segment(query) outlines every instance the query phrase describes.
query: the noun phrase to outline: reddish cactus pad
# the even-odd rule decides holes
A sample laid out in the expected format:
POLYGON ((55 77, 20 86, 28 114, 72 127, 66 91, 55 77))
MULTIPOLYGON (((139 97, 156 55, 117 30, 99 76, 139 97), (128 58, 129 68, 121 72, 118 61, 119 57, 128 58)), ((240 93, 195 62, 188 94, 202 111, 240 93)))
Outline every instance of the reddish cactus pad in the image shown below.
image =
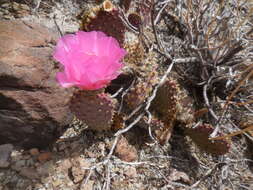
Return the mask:
POLYGON ((111 128, 112 120, 114 114, 114 110, 116 106, 116 100, 112 98, 107 94, 104 93, 92 95, 84 91, 80 91, 74 95, 70 103, 70 108, 77 118, 87 124, 90 128, 90 129, 99 131, 112 129, 111 128))
POLYGON ((196 143, 199 148, 209 153, 217 155, 221 155, 225 154, 229 151, 230 145, 230 141, 228 140, 211 140, 209 139, 209 135, 213 132, 214 128, 209 124, 203 124, 193 128, 187 128, 186 130, 186 134, 190 136, 192 140, 196 143))
POLYGON ((82 29, 86 31, 95 31, 93 30, 101 31, 112 37, 116 38, 119 42, 121 45, 122 43, 123 45, 126 28, 124 24, 119 16, 119 12, 117 10, 107 11, 101 9, 97 12, 95 14, 97 15, 94 17, 89 17, 89 14, 85 19, 84 17, 82 25, 83 27, 82 29))

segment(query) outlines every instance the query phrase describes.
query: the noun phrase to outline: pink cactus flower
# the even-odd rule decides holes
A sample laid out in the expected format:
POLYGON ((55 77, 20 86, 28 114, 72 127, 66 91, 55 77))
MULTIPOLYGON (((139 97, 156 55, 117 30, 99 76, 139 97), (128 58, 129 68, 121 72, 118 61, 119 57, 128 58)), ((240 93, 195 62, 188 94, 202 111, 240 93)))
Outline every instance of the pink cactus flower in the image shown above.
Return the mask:
POLYGON ((64 36, 58 41, 53 57, 63 65, 64 71, 62 72, 58 72, 56 77, 61 86, 66 87, 76 86, 82 89, 87 90, 96 90, 104 87, 109 84, 111 80, 115 79, 120 73, 120 69, 124 66, 121 61, 125 55, 126 51, 120 47, 116 39, 108 36, 102 32, 97 31, 87 32, 79 31, 75 34, 68 34, 64 36))

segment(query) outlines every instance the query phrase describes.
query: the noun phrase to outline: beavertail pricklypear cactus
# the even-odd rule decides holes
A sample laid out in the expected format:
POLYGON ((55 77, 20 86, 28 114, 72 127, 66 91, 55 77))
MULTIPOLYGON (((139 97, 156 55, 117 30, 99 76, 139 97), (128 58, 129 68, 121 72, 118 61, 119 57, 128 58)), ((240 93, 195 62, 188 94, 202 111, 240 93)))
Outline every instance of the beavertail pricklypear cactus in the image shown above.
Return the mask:
POLYGON ((79 91, 74 94, 70 103, 70 107, 71 111, 75 114, 77 118, 87 124, 92 130, 96 130, 100 131, 105 130, 109 130, 113 121, 112 120, 114 114, 114 110, 116 106, 117 102, 115 99, 111 98, 109 94, 105 93, 94 94, 86 91, 79 91))
MULTIPOLYGON (((142 13, 150 11, 150 7, 146 7, 140 6, 132 0, 131 8, 127 7, 131 4, 121 5, 125 11, 130 10, 124 13, 124 20, 119 8, 112 3, 112 1, 106 0, 83 14, 81 29, 85 31, 102 31, 109 36, 115 37, 119 42, 120 46, 124 48, 127 53, 123 61, 125 66, 121 70, 121 74, 115 79, 104 89, 106 93, 103 92, 97 93, 82 91, 75 93, 70 103, 70 107, 78 119, 84 122, 93 130, 107 130, 111 129, 118 130, 124 128, 126 119, 132 111, 140 105, 144 105, 152 94, 155 86, 156 86, 165 72, 163 65, 159 64, 165 61, 159 54, 151 48, 155 43, 148 39, 155 39, 152 28, 148 21, 150 20, 149 16, 142 13), (111 95, 116 93, 116 98, 111 98, 111 95), (132 30, 128 29, 132 26, 132 30), (144 36, 139 34, 145 34, 144 36)), ((176 79, 176 77, 171 72, 169 76, 161 86, 159 87, 155 97, 151 103, 149 110, 152 114, 152 118, 143 117, 137 125, 147 128, 151 127, 152 133, 157 140, 162 144, 168 143, 175 125, 184 129, 185 131, 200 148, 210 153, 220 155, 227 153, 230 146, 230 142, 226 140, 220 140, 210 141, 209 136, 213 130, 211 125, 205 124, 192 128, 199 118, 195 118, 194 113, 194 100, 176 79)))
POLYGON ((186 128, 185 133, 194 141, 192 142, 196 143, 199 148, 209 153, 217 155, 221 155, 225 154, 229 151, 230 147, 230 143, 231 143, 229 139, 215 140, 210 140, 209 137, 212 132, 213 132, 214 128, 209 124, 202 124, 192 128, 193 127, 186 128))

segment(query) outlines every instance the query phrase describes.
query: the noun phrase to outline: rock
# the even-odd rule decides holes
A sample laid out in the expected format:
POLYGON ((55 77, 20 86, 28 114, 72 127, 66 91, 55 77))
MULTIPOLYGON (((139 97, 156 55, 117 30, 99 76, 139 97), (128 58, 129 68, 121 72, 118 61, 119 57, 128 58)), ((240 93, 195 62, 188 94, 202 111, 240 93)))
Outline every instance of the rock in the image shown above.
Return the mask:
POLYGON ((21 160, 16 161, 15 163, 11 165, 11 168, 16 171, 21 171, 22 168, 26 167, 26 160, 21 159, 21 160))
POLYGON ((115 152, 118 157, 122 160, 127 162, 131 162, 137 160, 138 158, 137 151, 134 146, 130 145, 125 137, 121 137, 121 138, 118 142, 116 146, 115 152))
POLYGON ((11 144, 2 144, 4 145, 0 145, 0 168, 7 168, 10 164, 9 160, 10 158, 11 153, 13 149, 13 145, 11 144))
POLYGON ((95 182, 96 181, 90 180, 89 179, 86 185, 81 185, 80 190, 93 190, 93 186, 95 182))
POLYGON ((90 163, 88 162, 83 158, 79 156, 80 157, 76 157, 72 159, 72 164, 73 164, 71 168, 71 174, 73 179, 71 180, 75 183, 77 183, 81 181, 87 173, 88 171, 88 170, 84 168, 88 168, 90 167, 90 163))
POLYGON ((50 161, 43 164, 40 164, 36 169, 37 172, 40 177, 44 177, 48 176, 50 173, 53 173, 54 169, 53 165, 54 167, 54 165, 53 161, 50 161))
POLYGON ((33 156, 38 156, 39 154, 39 150, 37 148, 33 148, 29 150, 29 153, 33 156))
POLYGON ((7 20, 8 20, 15 18, 11 15, 4 15, 3 18, 7 20))
POLYGON ((124 173, 125 175, 130 178, 136 178, 137 176, 137 172, 135 167, 130 167, 128 168, 124 171, 124 173))
POLYGON ((58 167, 60 171, 64 172, 68 172, 69 168, 71 168, 72 164, 69 159, 65 159, 60 162, 58 167))
POLYGON ((186 173, 178 171, 179 170, 173 169, 172 170, 168 178, 170 180, 174 182, 184 182, 184 183, 189 185, 190 184, 191 184, 190 178, 189 177, 186 173))
POLYGON ((43 26, 22 21, 17 20, 13 21, 2 20, 0 23, 0 124, 0 144, 9 143, 27 148, 32 148, 34 147, 43 148, 47 146, 57 138, 71 121, 72 117, 68 108, 68 103, 73 91, 61 88, 57 83, 55 79, 56 72, 58 71, 57 65, 52 61, 52 44, 54 44, 57 38, 56 33, 43 26))
POLYGON ((94 153, 90 151, 87 151, 87 153, 88 157, 92 158, 96 158, 97 155, 94 153))
POLYGON ((23 159, 23 150, 13 150, 11 153, 11 160, 14 162, 16 162, 23 159))
POLYGON ((29 167, 34 166, 35 163, 33 159, 31 158, 27 160, 26 161, 26 165, 29 167))
POLYGON ((73 182, 76 183, 80 182, 84 177, 87 174, 88 170, 84 168, 88 168, 90 167, 90 163, 83 158, 79 157, 75 158, 73 158, 72 161, 73 164, 71 169, 71 173, 73 178, 73 182))
POLYGON ((43 163, 52 159, 52 153, 48 152, 42 152, 44 153, 40 153, 38 157, 38 161, 42 163, 43 163))
POLYGON ((62 179, 56 179, 52 181, 53 186, 57 188, 58 187, 62 185, 62 179))
POLYGON ((30 7, 28 5, 24 4, 20 4, 20 7, 21 9, 29 11, 30 9, 30 7))
POLYGON ((9 8, 10 7, 10 3, 4 3, 0 5, 0 7, 5 8, 9 8))
POLYGON ((35 169, 31 168, 22 168, 20 171, 20 175, 24 177, 26 177, 30 179, 39 179, 39 175, 35 169))
POLYGON ((12 7, 14 10, 18 11, 20 8, 19 4, 17 2, 13 2, 12 7))

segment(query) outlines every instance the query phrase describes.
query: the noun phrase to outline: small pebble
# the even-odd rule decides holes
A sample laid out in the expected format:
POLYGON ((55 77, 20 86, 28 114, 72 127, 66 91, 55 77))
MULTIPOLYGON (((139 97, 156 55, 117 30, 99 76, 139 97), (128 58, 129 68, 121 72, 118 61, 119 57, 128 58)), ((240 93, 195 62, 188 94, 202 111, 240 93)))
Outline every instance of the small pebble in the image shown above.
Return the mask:
POLYGON ((33 159, 30 159, 26 160, 26 165, 29 166, 33 166, 34 164, 34 160, 33 159))
POLYGON ((8 15, 4 15, 3 18, 9 20, 13 18, 13 16, 8 15))
POLYGON ((138 159, 138 154, 136 148, 128 143, 128 140, 124 137, 122 137, 118 142, 116 146, 115 151, 116 155, 122 160, 128 162, 132 162, 138 159))
POLYGON ((21 8, 19 8, 19 4, 15 2, 13 2, 12 7, 15 11, 17 11, 21 8))
POLYGON ((39 154, 38 159, 39 162, 43 163, 52 159, 52 153, 48 152, 44 152, 44 153, 39 154))
POLYGON ((92 190, 93 188, 93 184, 94 186, 95 181, 93 181, 89 180, 86 184, 87 185, 81 185, 80 190, 92 190))
POLYGON ((11 144, 2 144, 4 145, 0 145, 0 168, 7 168, 10 164, 9 159, 10 161, 10 156, 13 149, 13 145, 11 144))
POLYGON ((124 172, 126 176, 130 178, 134 178, 137 177, 137 173, 136 168, 132 167, 129 168, 124 172))
POLYGON ((29 11, 30 9, 28 5, 24 4, 20 4, 20 7, 21 9, 29 11))
POLYGON ((10 7, 10 4, 9 3, 5 3, 1 5, 2 8, 6 8, 10 7))
POLYGON ((12 164, 11 168, 14 170, 19 171, 24 167, 26 166, 26 160, 19 160, 17 161, 13 164, 12 164))
POLYGON ((20 172, 20 175, 26 177, 30 179, 39 179, 39 176, 36 170, 32 168, 22 168, 20 172))
POLYGON ((37 148, 33 148, 29 150, 29 153, 33 156, 38 156, 39 154, 39 150, 37 148))

